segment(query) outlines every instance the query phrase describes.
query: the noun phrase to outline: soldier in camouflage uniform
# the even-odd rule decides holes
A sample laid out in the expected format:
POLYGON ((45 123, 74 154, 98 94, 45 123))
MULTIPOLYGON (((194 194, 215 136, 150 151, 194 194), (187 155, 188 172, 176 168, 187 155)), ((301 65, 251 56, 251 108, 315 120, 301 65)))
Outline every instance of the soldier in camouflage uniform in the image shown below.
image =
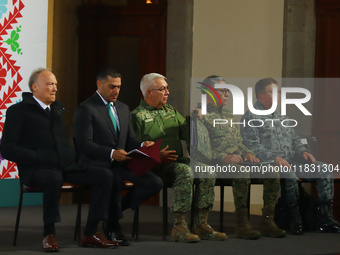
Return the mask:
POLYGON ((146 75, 142 78, 140 87, 144 97, 138 107, 132 111, 132 121, 136 136, 140 139, 148 139, 154 141, 162 138, 161 147, 161 164, 152 171, 162 178, 163 182, 172 185, 174 192, 174 200, 172 208, 174 215, 174 226, 171 235, 171 241, 188 242, 196 242, 201 239, 218 240, 224 240, 227 238, 226 234, 214 231, 207 223, 208 212, 212 209, 214 198, 214 189, 215 179, 200 179, 197 204, 197 209, 195 213, 195 225, 192 234, 189 230, 185 218, 185 214, 190 210, 192 202, 192 194, 193 178, 190 166, 190 162, 188 158, 183 157, 181 141, 186 139, 186 123, 184 118, 171 105, 166 104, 169 93, 169 88, 165 77, 159 74, 153 73, 146 75))
MULTIPOLYGON (((307 169, 323 169, 327 165, 316 160, 313 155, 308 152, 301 142, 300 137, 296 135, 293 128, 288 126, 292 126, 289 122, 285 121, 285 127, 281 124, 288 116, 283 116, 277 110, 270 115, 257 115, 247 111, 240 121, 245 121, 246 125, 241 127, 241 132, 246 146, 255 152, 258 157, 262 160, 273 160, 277 165, 289 168, 293 167, 290 172, 282 172, 280 176, 285 178, 285 195, 287 203, 290 209, 290 229, 293 234, 299 235, 303 233, 298 205, 299 190, 298 187, 298 176, 305 178, 314 178, 320 202, 320 213, 319 232, 340 232, 340 224, 333 219, 333 206, 334 182, 332 172, 327 170, 318 172, 299 172, 304 169, 306 163, 311 164, 307 169), (252 121, 251 126, 247 124, 249 120, 260 120, 258 121, 252 121), (267 120, 275 120, 273 121, 265 121, 267 120), (294 166, 296 171, 294 173, 294 166)), ((273 89, 276 88, 278 101, 279 101, 278 84, 276 80, 272 78, 265 78, 258 81, 255 86, 257 101, 254 105, 254 108, 260 110, 266 110, 271 108, 273 97, 273 89)))
MULTIPOLYGON (((259 162, 254 153, 246 147, 243 143, 238 125, 230 125, 231 121, 235 122, 232 113, 228 110, 222 108, 227 102, 229 94, 229 90, 225 89, 215 89, 218 93, 221 99, 222 105, 216 105, 211 97, 207 97, 207 114, 201 116, 201 120, 208 129, 214 162, 221 165, 229 165, 236 166, 237 172, 224 173, 220 178, 232 178, 234 182, 232 186, 237 219, 236 236, 245 239, 256 239, 260 237, 260 234, 271 237, 283 237, 287 234, 274 223, 274 216, 275 206, 279 191, 279 174, 275 172, 269 172, 264 175, 260 173, 256 175, 248 172, 240 172, 241 165, 244 161, 259 162), (249 223, 248 218, 248 206, 247 202, 250 185, 250 177, 263 178, 263 198, 264 202, 263 215, 263 221, 260 227, 260 232, 253 229, 249 223), (214 119, 221 119, 228 120, 228 124, 217 125, 214 127, 214 119)), ((214 86, 214 84, 225 84, 225 82, 221 77, 213 75, 206 78, 203 82, 202 87, 208 88, 214 86)))

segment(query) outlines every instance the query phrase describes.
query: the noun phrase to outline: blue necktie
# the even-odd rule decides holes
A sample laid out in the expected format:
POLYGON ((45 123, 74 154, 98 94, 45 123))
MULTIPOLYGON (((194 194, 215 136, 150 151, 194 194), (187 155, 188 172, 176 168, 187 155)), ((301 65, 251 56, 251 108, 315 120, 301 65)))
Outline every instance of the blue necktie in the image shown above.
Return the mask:
POLYGON ((108 103, 107 105, 111 119, 115 130, 118 135, 117 123, 114 115, 112 111, 113 111, 112 107, 112 103, 108 103))

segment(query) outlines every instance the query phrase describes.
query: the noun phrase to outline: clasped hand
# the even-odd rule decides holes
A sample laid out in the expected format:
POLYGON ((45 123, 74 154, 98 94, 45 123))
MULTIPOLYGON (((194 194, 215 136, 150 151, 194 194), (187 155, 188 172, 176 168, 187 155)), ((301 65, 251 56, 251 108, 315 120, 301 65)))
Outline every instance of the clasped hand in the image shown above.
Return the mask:
MULTIPOLYGON (((242 157, 236 154, 229 154, 231 155, 226 155, 223 160, 225 164, 226 163, 231 164, 243 163, 243 161, 242 157)), ((260 160, 252 154, 249 153, 245 155, 244 161, 252 162, 256 163, 261 161, 260 160)))

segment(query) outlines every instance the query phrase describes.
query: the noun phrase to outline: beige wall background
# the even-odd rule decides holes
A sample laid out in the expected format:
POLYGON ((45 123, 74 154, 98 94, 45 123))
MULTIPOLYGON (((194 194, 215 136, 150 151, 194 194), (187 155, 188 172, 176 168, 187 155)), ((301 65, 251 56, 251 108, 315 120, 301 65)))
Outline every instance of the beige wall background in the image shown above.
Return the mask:
POLYGON ((281 78, 282 70, 283 19, 284 4, 284 0, 240 0, 226 0, 222 1, 218 0, 194 0, 193 51, 193 59, 192 78, 205 77, 211 74, 218 74, 224 77, 237 78, 252 78, 272 76, 281 78))
MULTIPOLYGON (((218 0, 195 0, 193 12, 193 45, 192 78, 203 78, 212 74, 216 74, 226 78, 244 78, 281 77, 282 73, 283 26, 284 16, 284 0, 240 0, 226 0, 222 1, 218 0)), ((262 202, 262 185, 251 185, 251 213, 256 214, 261 214, 262 202)), ((225 187, 225 211, 234 211, 233 197, 231 187, 225 187)), ((219 210, 219 205, 220 195, 218 187, 215 191, 216 195, 214 209, 219 210)), ((248 84, 240 85, 245 90, 248 84)), ((233 103, 230 101, 227 106, 230 107, 233 103)))

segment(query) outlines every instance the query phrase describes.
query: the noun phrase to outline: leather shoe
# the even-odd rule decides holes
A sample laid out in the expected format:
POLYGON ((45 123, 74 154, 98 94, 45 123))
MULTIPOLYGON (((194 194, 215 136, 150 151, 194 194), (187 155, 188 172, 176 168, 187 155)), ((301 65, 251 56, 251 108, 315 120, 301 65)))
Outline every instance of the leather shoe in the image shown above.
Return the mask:
POLYGON ((119 245, 120 246, 128 246, 130 245, 130 241, 127 239, 126 239, 124 234, 118 231, 114 231, 112 232, 107 232, 106 235, 107 239, 113 241, 117 242, 119 245))
POLYGON ((296 223, 291 223, 290 226, 290 234, 295 235, 302 235, 304 234, 302 225, 300 224, 302 223, 298 223, 294 222, 296 223))
POLYGON ((120 245, 116 242, 108 240, 101 234, 98 232, 91 236, 83 236, 82 241, 82 246, 85 247, 106 248, 115 248, 119 246, 120 245))
POLYGON ((130 245, 130 241, 129 240, 125 238, 125 236, 121 231, 121 227, 119 223, 117 221, 116 224, 110 224, 107 222, 103 222, 103 230, 105 235, 108 240, 117 242, 118 244, 119 242, 119 246, 128 246, 130 245))
POLYGON ((51 234, 46 236, 45 236, 42 243, 43 249, 46 252, 58 252, 59 250, 59 248, 56 240, 55 235, 51 234))
POLYGON ((329 221, 327 222, 322 222, 319 226, 319 232, 324 233, 340 233, 340 228, 339 224, 336 223, 338 222, 333 222, 329 221))

